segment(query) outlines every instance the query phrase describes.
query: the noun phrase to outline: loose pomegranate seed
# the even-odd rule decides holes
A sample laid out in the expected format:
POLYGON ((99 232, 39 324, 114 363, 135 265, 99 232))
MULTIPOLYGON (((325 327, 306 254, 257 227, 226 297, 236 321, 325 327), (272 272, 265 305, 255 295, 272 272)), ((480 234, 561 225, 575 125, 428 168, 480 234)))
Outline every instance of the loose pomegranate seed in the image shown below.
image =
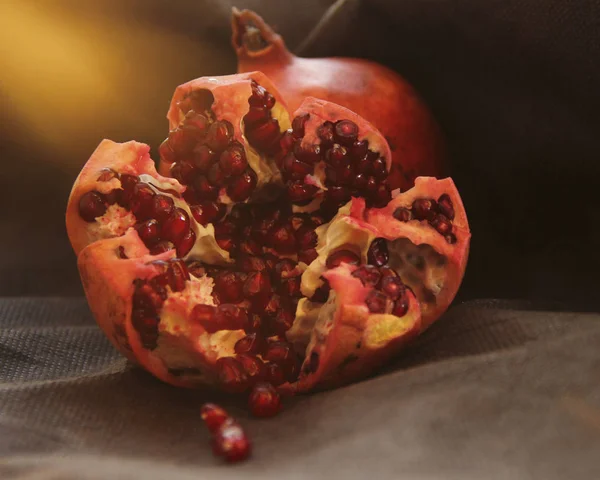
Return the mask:
POLYGON ((218 292, 222 300, 227 303, 237 303, 243 300, 244 277, 236 272, 225 271, 218 275, 216 277, 214 281, 214 291, 218 292))
POLYGON ((406 290, 405 286, 399 277, 392 276, 388 276, 381 280, 381 289, 387 296, 393 300, 397 300, 398 299, 405 294, 406 290))
POLYGON ((266 304, 264 308, 264 315, 274 318, 281 307, 283 303, 281 296, 276 294, 272 294, 270 298, 266 304))
POLYGON ((299 161, 314 167, 315 164, 321 160, 321 147, 317 144, 302 145, 299 141, 294 148, 294 154, 299 161))
POLYGON ((232 357, 222 357, 217 360, 216 365, 219 381, 225 390, 232 393, 241 393, 248 389, 249 385, 249 380, 245 372, 241 363, 232 357))
POLYGON ((200 145, 195 148, 191 155, 191 163, 195 166, 197 170, 203 174, 207 173, 212 165, 214 164, 217 159, 217 154, 206 145, 200 145))
POLYGON ((406 208, 402 207, 398 207, 393 213, 393 217, 398 220, 403 222, 407 222, 411 220, 412 218, 412 214, 410 210, 406 208))
POLYGON ((318 191, 318 187, 311 185, 303 183, 303 181, 297 181, 288 185, 288 194, 290 201, 296 204, 302 204, 309 203, 313 199, 315 195, 318 191))
POLYGON ((250 333, 237 341, 234 347, 234 351, 238 354, 251 354, 255 355, 259 354, 263 352, 265 347, 265 343, 263 337, 256 333, 250 333))
POLYGON ((201 408, 201 417, 210 432, 214 434, 229 417, 228 413, 221 407, 215 404, 211 403, 205 403, 201 408))
POLYGON ((93 222, 96 218, 106 214, 106 208, 102 196, 98 192, 90 191, 81 196, 79 203, 79 213, 82 219, 87 222, 93 222))
POLYGON ((175 245, 171 242, 166 240, 163 240, 149 248, 150 254, 152 255, 156 255, 175 249, 175 245))
POLYGON ((298 298, 302 297, 301 288, 301 276, 290 278, 282 281, 279 291, 284 295, 288 297, 294 298, 298 298))
POLYGON ((219 159, 219 163, 223 172, 227 175, 239 175, 243 173, 248 165, 248 164, 244 150, 241 144, 235 143, 222 152, 219 159))
POLYGON ((233 178, 231 182, 227 187, 227 195, 234 201, 241 202, 250 197, 256 186, 257 182, 257 177, 254 171, 248 168, 242 175, 233 178))
POLYGON ((249 318, 246 309, 237 306, 232 304, 223 303, 216 308, 215 315, 215 322, 219 325, 221 330, 249 330, 249 318))
POLYGON ((440 234, 445 235, 452 232, 452 226, 449 220, 446 216, 442 214, 437 214, 439 215, 434 215, 433 219, 430 222, 431 226, 437 230, 440 234))
POLYGON ((239 354, 235 357, 241 364, 249 380, 249 384, 252 385, 259 381, 264 381, 266 374, 266 367, 262 360, 253 355, 245 354, 239 354))
POLYGON ((264 271, 259 271, 250 273, 247 278, 243 285, 243 294, 246 299, 252 299, 257 296, 261 296, 269 294, 271 291, 271 283, 268 274, 264 271))
POLYGON ((377 238, 372 241, 367 254, 368 263, 380 267, 388 263, 389 259, 389 254, 387 242, 384 238, 377 238))
POLYGON ((292 124, 292 129, 294 137, 298 138, 302 138, 305 134, 305 123, 309 120, 310 114, 304 114, 298 116, 293 119, 292 124))
POLYGON ((230 236, 218 236, 220 237, 216 237, 216 241, 219 247, 224 250, 230 252, 232 252, 236 247, 235 240, 230 236))
POLYGON ((373 290, 366 296, 365 302, 371 313, 385 313, 388 306, 389 300, 387 296, 381 292, 373 290))
POLYGON ((275 363, 266 363, 266 378, 269 383, 275 386, 279 386, 285 382, 285 375, 283 370, 281 366, 275 363))
POLYGON ((372 265, 363 265, 353 272, 352 276, 359 278, 364 286, 376 286, 379 282, 381 278, 381 274, 378 268, 372 265))
POLYGON ((452 201, 448 194, 442 194, 439 198, 437 202, 439 211, 446 217, 451 220, 453 220, 455 216, 455 213, 452 201))
POLYGON ((194 245, 196 241, 196 235, 193 229, 189 229, 187 233, 176 242, 176 249, 178 257, 184 257, 190 252, 194 245))
POLYGON ((190 206, 190 210, 195 220, 199 223, 204 226, 222 219, 226 212, 225 205, 212 201, 204 201, 199 204, 190 206))
MULTIPOLYGON (((251 255, 260 255, 262 252, 262 246, 257 242, 250 237, 245 235, 241 237, 247 239, 243 241, 239 244, 239 249, 240 253, 251 255)), ((251 226, 246 228, 251 229, 251 226)))
POLYGON ((316 249, 312 248, 304 251, 299 252, 298 257, 299 261, 303 262, 308 265, 318 257, 318 253, 317 253, 316 249))
POLYGON ((233 463, 245 460, 250 456, 252 448, 250 442, 241 426, 230 418, 224 422, 216 432, 212 441, 212 448, 214 455, 222 457, 228 462, 233 463))
POLYGON ((417 199, 413 202, 412 209, 413 215, 415 219, 421 220, 425 220, 432 219, 435 214, 435 209, 437 208, 437 204, 433 199, 417 199))
POLYGON ((392 314, 396 316, 401 317, 405 315, 408 311, 409 307, 408 298, 407 300, 406 296, 402 296, 396 301, 392 310, 392 314))
POLYGON ((335 125, 334 132, 336 140, 340 143, 344 145, 351 146, 357 139, 358 134, 359 130, 357 125, 353 122, 349 120, 340 120, 335 125))
POLYGON ((267 239, 271 247, 281 254, 290 254, 295 252, 297 248, 295 235, 291 225, 285 224, 276 227, 267 234, 267 239))
POLYGON ((275 388, 270 383, 260 383, 255 385, 250 394, 248 404, 252 414, 257 417, 271 417, 276 415, 281 409, 281 401, 280 396, 275 388))
POLYGON ((163 223, 161 234, 162 237, 176 243, 187 233, 190 227, 190 221, 187 213, 182 208, 176 208, 171 214, 163 223))
POLYGON ((335 268, 339 266, 343 263, 347 263, 351 265, 360 265, 360 257, 356 254, 349 250, 343 249, 337 251, 330 254, 326 261, 326 267, 330 269, 335 268))
POLYGON ((214 151, 220 151, 228 145, 233 137, 234 131, 232 124, 227 121, 214 121, 209 128, 205 140, 207 145, 214 151))

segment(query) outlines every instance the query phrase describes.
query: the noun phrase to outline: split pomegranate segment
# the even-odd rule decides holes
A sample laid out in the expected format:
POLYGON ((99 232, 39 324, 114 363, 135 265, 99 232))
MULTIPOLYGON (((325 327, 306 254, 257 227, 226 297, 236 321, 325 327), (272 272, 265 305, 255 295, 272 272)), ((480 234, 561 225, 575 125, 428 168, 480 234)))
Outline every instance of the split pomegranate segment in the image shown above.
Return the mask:
POLYGON ((438 318, 453 300, 465 270, 470 235, 462 203, 452 181, 421 177, 407 193, 391 192, 386 181, 391 156, 386 142, 375 129, 351 111, 309 97, 290 122, 278 93, 263 75, 251 74, 193 81, 177 88, 168 114, 171 132, 161 147, 160 170, 177 178, 162 177, 156 171, 145 144, 102 142, 83 169, 74 186, 67 209, 67 229, 76 253, 87 300, 99 324, 121 352, 166 382, 184 386, 212 385, 232 393, 252 392, 257 410, 274 411, 265 383, 290 392, 332 387, 362 378, 384 364, 399 348, 438 318))

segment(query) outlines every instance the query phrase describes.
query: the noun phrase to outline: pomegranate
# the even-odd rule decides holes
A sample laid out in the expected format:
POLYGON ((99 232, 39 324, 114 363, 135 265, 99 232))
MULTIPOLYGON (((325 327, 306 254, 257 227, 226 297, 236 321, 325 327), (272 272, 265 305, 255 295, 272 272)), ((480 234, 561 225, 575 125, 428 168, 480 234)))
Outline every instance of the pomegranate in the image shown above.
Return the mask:
MULTIPOLYGON (((202 78, 177 88, 169 112, 171 132, 161 147, 160 171, 175 178, 164 177, 155 170, 148 146, 134 142, 119 144, 104 140, 84 166, 73 187, 67 208, 67 231, 78 257, 78 266, 90 308, 102 329, 122 353, 167 383, 185 387, 210 386, 237 394, 254 390, 252 406, 268 411, 262 385, 268 383, 284 394, 333 387, 356 380, 375 371, 442 314, 456 294, 466 266, 470 235, 462 201, 451 179, 417 178, 414 187, 406 192, 392 191, 388 183, 389 150, 379 131, 357 115, 338 105, 310 98, 290 117, 273 85, 262 74, 252 73, 218 78, 202 78), (305 188, 310 193, 301 198, 294 193, 305 188)), ((219 423, 219 412, 206 411, 207 416, 219 423)))
POLYGON ((405 190, 412 186, 417 176, 429 176, 442 177, 445 172, 445 150, 440 130, 426 106, 412 87, 394 71, 374 62, 353 58, 302 58, 294 55, 287 49, 283 39, 258 15, 252 11, 233 8, 232 23, 232 43, 238 58, 238 72, 263 71, 273 82, 286 99, 291 109, 296 110, 307 96, 311 96, 347 107, 375 125, 383 134, 388 142, 394 155, 388 182, 391 189, 401 188, 405 190))

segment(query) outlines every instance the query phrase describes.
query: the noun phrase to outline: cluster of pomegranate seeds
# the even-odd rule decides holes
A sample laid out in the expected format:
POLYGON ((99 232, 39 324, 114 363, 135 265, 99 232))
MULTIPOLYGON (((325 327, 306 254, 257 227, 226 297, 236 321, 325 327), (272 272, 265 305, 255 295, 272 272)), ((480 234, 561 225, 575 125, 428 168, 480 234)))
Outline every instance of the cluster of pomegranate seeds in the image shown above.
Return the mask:
POLYGON ((305 134, 305 125, 309 118, 309 113, 294 118, 291 129, 284 134, 280 142, 282 151, 279 157, 279 165, 287 184, 287 190, 290 201, 297 205, 305 205, 311 202, 318 189, 315 185, 306 182, 306 176, 314 174, 317 164, 324 162, 326 175, 325 184, 327 188, 322 206, 325 211, 334 212, 354 196, 365 196, 368 207, 384 207, 391 199, 391 191, 386 182, 388 172, 385 159, 369 148, 368 141, 358 139, 359 129, 355 123, 349 120, 340 120, 334 123, 327 121, 316 130, 320 143, 311 145, 302 145, 302 140, 305 134))
POLYGON ((212 436, 212 448, 214 456, 223 457, 228 463, 233 463, 245 460, 251 455, 252 446, 246 433, 239 423, 234 419, 222 408, 217 405, 208 402, 201 407, 201 416, 212 436))
POLYGON ((108 181, 117 177, 121 182, 121 188, 113 190, 107 194, 94 191, 86 192, 79 200, 79 213, 82 219, 88 222, 92 222, 106 213, 108 206, 117 204, 133 213, 137 221, 135 228, 144 244, 149 248, 151 254, 158 254, 175 248, 178 256, 183 257, 190 251, 196 241, 196 235, 190 224, 189 216, 183 209, 176 207, 173 198, 169 195, 177 196, 176 192, 169 192, 170 195, 156 192, 149 184, 142 181, 136 175, 121 174, 110 169, 104 169, 98 177, 98 181, 108 181))
POLYGON ((372 265, 363 265, 352 273, 354 277, 359 278, 364 285, 373 288, 366 297, 365 302, 371 313, 390 313, 399 317, 403 316, 407 313, 409 306, 407 288, 394 270, 386 265, 379 267, 372 265))
POLYGON ((456 237, 452 231, 453 226, 452 222, 455 216, 454 206, 451 199, 448 194, 443 194, 436 200, 429 198, 420 198, 415 200, 410 208, 402 207, 397 208, 393 213, 394 218, 403 222, 407 222, 413 219, 423 221, 427 221, 436 231, 442 235, 449 244, 453 244, 457 241, 456 237))
POLYGON ((157 344, 161 308, 169 293, 182 291, 185 287, 185 282, 190 278, 185 263, 177 258, 167 261, 155 261, 150 264, 158 268, 160 273, 152 278, 147 280, 135 279, 134 284, 134 292, 132 298, 132 324, 140 336, 143 347, 150 350, 156 348, 157 344))

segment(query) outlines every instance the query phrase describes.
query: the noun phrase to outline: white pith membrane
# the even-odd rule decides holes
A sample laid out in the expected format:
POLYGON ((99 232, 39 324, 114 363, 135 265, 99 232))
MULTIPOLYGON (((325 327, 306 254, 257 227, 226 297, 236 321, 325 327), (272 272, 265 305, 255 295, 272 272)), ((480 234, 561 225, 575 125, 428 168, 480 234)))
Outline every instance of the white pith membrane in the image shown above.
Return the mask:
MULTIPOLYGON (((313 377, 325 383, 341 378, 362 375, 367 371, 354 371, 353 363, 360 358, 368 366, 377 359, 377 353, 408 333, 419 330, 421 314, 435 307, 435 295, 444 289, 448 257, 425 242, 418 245, 401 235, 388 241, 389 265, 414 292, 419 302, 409 293, 409 311, 400 318, 388 312, 381 314, 370 313, 363 296, 373 288, 364 287, 351 273, 357 268, 346 265, 327 271, 325 264, 330 254, 345 248, 360 256, 362 265, 367 264, 367 253, 374 239, 386 236, 363 218, 358 218, 352 213, 358 201, 364 206, 364 200, 353 200, 340 209, 330 222, 316 228, 318 257, 309 265, 299 262, 297 267, 301 272, 301 291, 305 297, 299 300, 293 325, 286 335, 287 339, 304 358, 299 382, 313 377), (347 328, 349 322, 355 322, 358 339, 351 345, 344 343, 344 338, 332 333, 339 327, 347 328), (323 283, 322 276, 330 280, 331 290, 325 303, 308 300, 323 283), (347 289, 353 283, 355 296, 349 299, 347 289)), ((241 330, 226 330, 210 333, 190 320, 192 310, 198 304, 215 305, 213 297, 214 279, 205 274, 199 277, 191 275, 183 291, 175 292, 167 286, 168 295, 157 313, 159 317, 157 346, 144 352, 156 362, 160 362, 172 377, 191 385, 216 384, 217 380, 214 364, 219 358, 236 356, 233 345, 248 333, 241 330)), ((226 266, 235 263, 229 253, 218 245, 213 224, 201 225, 195 219, 186 200, 165 191, 173 189, 173 179, 160 180, 143 172, 138 179, 148 184, 154 192, 172 198, 175 205, 186 212, 196 239, 193 247, 183 258, 184 262, 198 261, 208 265, 226 266)), ((245 141, 243 121, 237 122, 232 117, 231 121, 236 131, 234 137, 244 145, 249 165, 259 174, 257 188, 247 203, 259 203, 282 186, 281 175, 272 159, 262 157, 245 141)), ((96 240, 132 233, 137 236, 134 215, 116 204, 108 207, 106 213, 87 226, 96 240)), ((117 178, 106 182, 96 182, 97 190, 104 194, 122 186, 117 178)), ((292 211, 315 211, 321 201, 319 197, 305 207, 294 205, 292 211)), ((435 230, 425 222, 414 220, 405 225, 409 228, 435 230)), ((227 215, 234 205, 222 187, 219 201, 227 204, 227 215)), ((217 112, 226 105, 216 104, 215 115, 218 120, 227 120, 228 111, 217 112)), ((311 181, 325 189, 321 173, 317 172, 306 182, 311 181)), ((370 148, 377 149, 377 133, 370 137, 370 148)), ((289 258, 297 262, 297 255, 276 253, 279 258, 289 258)), ((290 126, 280 124, 282 131, 290 126)), ((178 122, 183 117, 179 111, 178 122)), ((318 168, 325 168, 322 161, 318 168)), ((317 117, 319 124, 324 119, 317 117)))

